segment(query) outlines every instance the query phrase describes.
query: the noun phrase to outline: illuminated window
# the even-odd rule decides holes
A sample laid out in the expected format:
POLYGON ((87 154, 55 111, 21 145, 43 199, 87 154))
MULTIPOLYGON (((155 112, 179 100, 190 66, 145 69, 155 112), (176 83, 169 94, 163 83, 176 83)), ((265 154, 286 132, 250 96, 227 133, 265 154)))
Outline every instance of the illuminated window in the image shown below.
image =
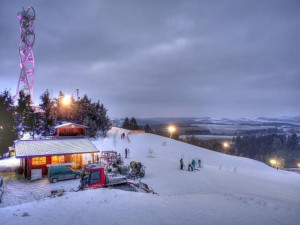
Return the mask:
POLYGON ((46 157, 33 157, 32 160, 32 165, 45 165, 46 163, 46 157))
POLYGON ((64 156, 62 155, 58 156, 52 156, 51 159, 51 163, 53 164, 64 163, 65 161, 64 156))

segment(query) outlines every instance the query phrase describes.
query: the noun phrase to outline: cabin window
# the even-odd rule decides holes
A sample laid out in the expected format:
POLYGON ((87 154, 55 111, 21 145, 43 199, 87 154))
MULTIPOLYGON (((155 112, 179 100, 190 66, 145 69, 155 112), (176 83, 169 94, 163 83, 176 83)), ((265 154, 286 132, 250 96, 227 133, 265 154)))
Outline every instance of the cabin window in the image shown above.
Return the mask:
POLYGON ((46 163, 46 157, 33 157, 32 160, 32 165, 45 165, 46 163))
POLYGON ((51 163, 54 164, 64 163, 65 161, 65 159, 63 155, 58 155, 60 156, 52 156, 51 159, 51 163))

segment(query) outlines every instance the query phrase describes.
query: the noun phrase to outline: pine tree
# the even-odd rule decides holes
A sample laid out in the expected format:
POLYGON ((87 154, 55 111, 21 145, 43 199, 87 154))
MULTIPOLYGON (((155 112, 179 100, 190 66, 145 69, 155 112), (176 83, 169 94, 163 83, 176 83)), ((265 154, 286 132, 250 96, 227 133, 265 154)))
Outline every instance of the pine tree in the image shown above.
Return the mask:
POLYGON ((295 134, 291 134, 293 135, 288 136, 287 143, 286 145, 288 150, 296 150, 296 148, 299 143, 299 139, 297 135, 298 134, 293 133, 295 134))
POLYGON ((132 117, 129 123, 130 125, 130 130, 138 130, 139 129, 136 119, 133 117, 132 117))
POLYGON ((92 109, 91 108, 92 102, 91 104, 91 99, 89 99, 87 95, 84 95, 80 100, 75 103, 75 110, 74 117, 75 121, 82 124, 85 118, 88 117, 91 112, 92 109))
POLYGON ((78 119, 80 123, 81 123, 88 127, 88 128, 87 132, 90 137, 95 137, 98 135, 98 131, 100 131, 100 135, 105 136, 106 136, 107 132, 111 127, 111 123, 110 120, 107 115, 107 110, 99 101, 96 103, 91 103, 91 100, 86 96, 88 95, 84 95, 84 97, 76 104, 77 106, 78 119))
POLYGON ((15 122, 14 117, 14 111, 13 100, 9 92, 7 91, 3 91, 5 92, 0 93, 0 155, 2 155, 8 151, 8 147, 13 145, 15 139, 16 140, 17 138, 17 131, 15 122))
POLYGON ((126 117, 122 126, 122 128, 130 130, 130 126, 129 119, 130 118, 126 117))
POLYGON ((145 131, 145 133, 151 133, 152 131, 149 125, 147 123, 144 129, 145 131))
POLYGON ((95 137, 97 134, 97 126, 96 121, 91 118, 91 117, 88 116, 84 119, 83 124, 88 127, 87 131, 87 135, 90 137, 95 137))
POLYGON ((101 133, 101 135, 105 137, 107 133, 107 132, 111 127, 112 125, 110 120, 108 116, 107 115, 107 110, 102 103, 101 105, 99 101, 98 102, 96 105, 97 113, 98 116, 96 121, 97 123, 97 131, 98 129, 101 133))
POLYGON ((50 95, 48 90, 46 90, 40 97, 42 104, 40 105, 43 111, 42 115, 41 116, 43 135, 50 135, 51 131, 51 128, 54 126, 55 122, 54 102, 55 101, 51 100, 50 95))
POLYGON ((30 95, 26 95, 22 90, 19 94, 18 104, 16 108, 16 120, 18 125, 17 128, 19 132, 19 137, 23 137, 23 135, 27 132, 32 132, 31 135, 34 135, 35 129, 35 119, 38 119, 38 117, 35 117, 33 107, 32 109, 32 104, 31 100, 30 95))

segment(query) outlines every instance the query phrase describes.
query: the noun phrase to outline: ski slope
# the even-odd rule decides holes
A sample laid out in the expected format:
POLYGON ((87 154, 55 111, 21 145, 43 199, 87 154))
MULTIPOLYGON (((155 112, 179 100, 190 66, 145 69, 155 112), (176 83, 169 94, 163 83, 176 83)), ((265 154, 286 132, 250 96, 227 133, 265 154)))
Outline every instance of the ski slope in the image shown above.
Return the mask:
POLYGON ((15 206, 0 208, 0 214, 1 224, 20 224, 24 225, 39 224, 70 224, 74 225, 93 224, 131 224, 135 225, 146 224, 185 224, 189 225, 196 224, 212 225, 217 224, 227 225, 256 224, 266 225, 271 224, 298 225, 300 220, 300 175, 295 173, 277 170, 255 160, 231 156, 211 151, 163 137, 150 134, 129 134, 129 140, 120 138, 122 133, 128 131, 113 127, 106 138, 97 139, 93 142, 99 150, 116 150, 124 156, 125 148, 130 148, 130 159, 124 159, 128 165, 131 160, 140 161, 146 166, 146 175, 143 181, 153 188, 158 195, 122 191, 111 189, 99 189, 83 191, 75 193, 67 193, 60 197, 44 199, 15 206), (199 171, 191 172, 179 169, 179 161, 182 156, 186 165, 194 158, 201 159, 203 167, 199 171), (150 149, 154 150, 152 154, 148 154, 150 149))

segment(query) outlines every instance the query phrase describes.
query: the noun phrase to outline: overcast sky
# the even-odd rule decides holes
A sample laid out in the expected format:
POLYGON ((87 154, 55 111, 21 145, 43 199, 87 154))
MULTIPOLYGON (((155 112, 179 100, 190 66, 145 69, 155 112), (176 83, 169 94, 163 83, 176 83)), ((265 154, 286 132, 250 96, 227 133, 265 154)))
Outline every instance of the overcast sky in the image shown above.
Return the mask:
POLYGON ((39 97, 47 88, 55 98, 59 90, 76 97, 76 88, 80 89, 80 95, 86 94, 95 101, 100 100, 108 109, 109 117, 151 117, 204 116, 236 118, 241 117, 272 116, 287 116, 300 115, 300 0, 294 0, 171 0, 87 0, 66 0, 60 1, 38 0, 32 1, 0 0, 0 92, 9 88, 14 95, 20 73, 18 50, 20 37, 18 20, 16 14, 24 7, 33 6, 36 12, 36 41, 34 47, 35 66, 34 99, 39 103, 39 97))

